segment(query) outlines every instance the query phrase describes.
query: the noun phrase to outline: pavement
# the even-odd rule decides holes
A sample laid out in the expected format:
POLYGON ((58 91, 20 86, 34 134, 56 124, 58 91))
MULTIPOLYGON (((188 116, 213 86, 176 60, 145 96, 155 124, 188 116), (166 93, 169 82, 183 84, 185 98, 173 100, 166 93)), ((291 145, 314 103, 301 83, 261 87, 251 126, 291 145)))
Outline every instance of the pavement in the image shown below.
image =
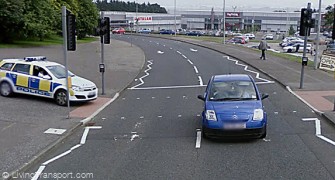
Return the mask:
POLYGON ((227 55, 234 59, 238 60, 252 67, 269 76, 284 87, 311 108, 313 112, 317 113, 319 115, 324 117, 331 122, 335 124, 335 113, 334 109, 335 97, 335 86, 334 73, 318 69, 314 71, 314 68, 309 66, 305 66, 302 87, 300 89, 301 77, 301 71, 302 67, 300 63, 295 62, 268 54, 266 54, 266 60, 260 60, 260 51, 244 47, 238 45, 226 44, 224 45, 217 43, 177 36, 178 37, 168 36, 162 36, 150 35, 153 37, 171 39, 196 45, 208 48, 227 55))
MULTIPOLYGON (((71 105, 70 114, 70 119, 67 118, 68 108, 58 106, 51 100, 43 98, 20 95, 10 98, 0 97, 0 155, 0 172, 13 172, 17 170, 23 171, 40 158, 49 152, 60 144, 85 122, 93 120, 95 115, 114 100, 117 95, 123 91, 133 80, 140 72, 144 65, 145 60, 145 56, 142 50, 138 47, 122 41, 115 40, 111 40, 111 45, 105 45, 105 62, 106 66, 105 79, 105 95, 100 95, 97 100, 86 103, 80 103, 71 105), (59 135, 43 133, 50 128, 65 130, 65 133, 59 135)), ((68 52, 68 59, 69 69, 76 74, 92 81, 98 86, 100 94, 102 85, 99 71, 100 55, 100 42, 97 38, 96 42, 82 44, 78 44, 76 52, 68 52)), ((49 46, 45 47, 23 48, 0 48, 0 59, 7 58, 22 58, 26 56, 32 56, 43 55, 48 57, 48 59, 64 64, 62 46, 49 46)))

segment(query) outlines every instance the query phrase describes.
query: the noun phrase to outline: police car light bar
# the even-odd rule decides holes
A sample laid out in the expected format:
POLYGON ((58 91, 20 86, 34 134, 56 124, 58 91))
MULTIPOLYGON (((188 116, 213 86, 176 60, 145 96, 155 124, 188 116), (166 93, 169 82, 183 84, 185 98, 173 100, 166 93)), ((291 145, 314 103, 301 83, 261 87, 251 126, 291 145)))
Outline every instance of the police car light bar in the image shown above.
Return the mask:
POLYGON ((45 61, 47 58, 44 56, 35 56, 33 57, 24 57, 24 60, 27 61, 45 61))

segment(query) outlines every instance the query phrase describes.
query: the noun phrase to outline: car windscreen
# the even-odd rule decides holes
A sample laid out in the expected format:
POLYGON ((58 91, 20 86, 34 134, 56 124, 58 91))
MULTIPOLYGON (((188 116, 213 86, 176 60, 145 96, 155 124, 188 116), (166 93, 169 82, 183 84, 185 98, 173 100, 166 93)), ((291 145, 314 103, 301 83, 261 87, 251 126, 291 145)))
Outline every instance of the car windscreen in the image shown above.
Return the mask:
POLYGON ((213 83, 210 90, 209 99, 211 101, 238 101, 243 100, 241 101, 252 100, 258 100, 258 99, 255 88, 252 82, 250 81, 226 81, 224 82, 213 82, 213 83))
MULTIPOLYGON (((61 79, 66 77, 66 71, 64 66, 60 65, 55 65, 53 66, 46 66, 46 67, 56 78, 61 79)), ((72 77, 75 76, 74 74, 69 71, 68 73, 70 74, 68 75, 72 77)))

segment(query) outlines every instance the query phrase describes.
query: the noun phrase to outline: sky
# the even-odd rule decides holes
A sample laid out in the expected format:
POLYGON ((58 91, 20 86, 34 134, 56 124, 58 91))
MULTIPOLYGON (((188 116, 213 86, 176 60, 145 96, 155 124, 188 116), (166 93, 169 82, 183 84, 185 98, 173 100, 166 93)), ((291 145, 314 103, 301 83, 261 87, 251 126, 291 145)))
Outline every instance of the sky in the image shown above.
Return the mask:
MULTIPOLYGON (((310 2, 313 9, 318 9, 319 0, 308 0, 310 1, 304 0, 225 0, 226 8, 227 11, 233 11, 234 6, 236 11, 264 10, 268 10, 273 11, 273 9, 284 10, 299 10, 303 7, 307 7, 307 3, 310 2)), ((215 10, 222 10, 223 4, 223 0, 176 0, 177 9, 182 10, 187 10, 202 9, 200 10, 211 9, 213 6, 215 10)), ((149 2, 152 4, 156 3, 168 9, 173 10, 174 6, 174 0, 147 0, 145 1, 141 0, 137 0, 138 3, 149 2)), ((323 9, 329 5, 334 5, 335 1, 333 0, 321 0, 323 9)))

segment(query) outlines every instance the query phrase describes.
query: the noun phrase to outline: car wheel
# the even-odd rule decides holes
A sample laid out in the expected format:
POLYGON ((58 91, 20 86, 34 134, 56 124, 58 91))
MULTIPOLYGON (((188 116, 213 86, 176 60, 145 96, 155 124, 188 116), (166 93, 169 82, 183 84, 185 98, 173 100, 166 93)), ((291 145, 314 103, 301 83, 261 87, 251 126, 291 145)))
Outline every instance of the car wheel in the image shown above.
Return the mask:
POLYGON ((11 85, 7 82, 5 81, 1 83, 0 86, 0 92, 1 96, 8 97, 12 95, 13 93, 13 91, 11 85))
POLYGON ((58 105, 62 106, 66 106, 67 104, 67 94, 65 90, 58 90, 55 95, 55 100, 58 105))
POLYGON ((292 49, 288 49, 287 52, 290 53, 292 52, 292 49))
POLYGON ((206 131, 205 130, 204 126, 202 126, 202 136, 204 139, 208 139, 209 138, 206 131))
POLYGON ((261 136, 260 139, 266 138, 267 134, 267 128, 266 124, 264 128, 264 132, 261 136))

